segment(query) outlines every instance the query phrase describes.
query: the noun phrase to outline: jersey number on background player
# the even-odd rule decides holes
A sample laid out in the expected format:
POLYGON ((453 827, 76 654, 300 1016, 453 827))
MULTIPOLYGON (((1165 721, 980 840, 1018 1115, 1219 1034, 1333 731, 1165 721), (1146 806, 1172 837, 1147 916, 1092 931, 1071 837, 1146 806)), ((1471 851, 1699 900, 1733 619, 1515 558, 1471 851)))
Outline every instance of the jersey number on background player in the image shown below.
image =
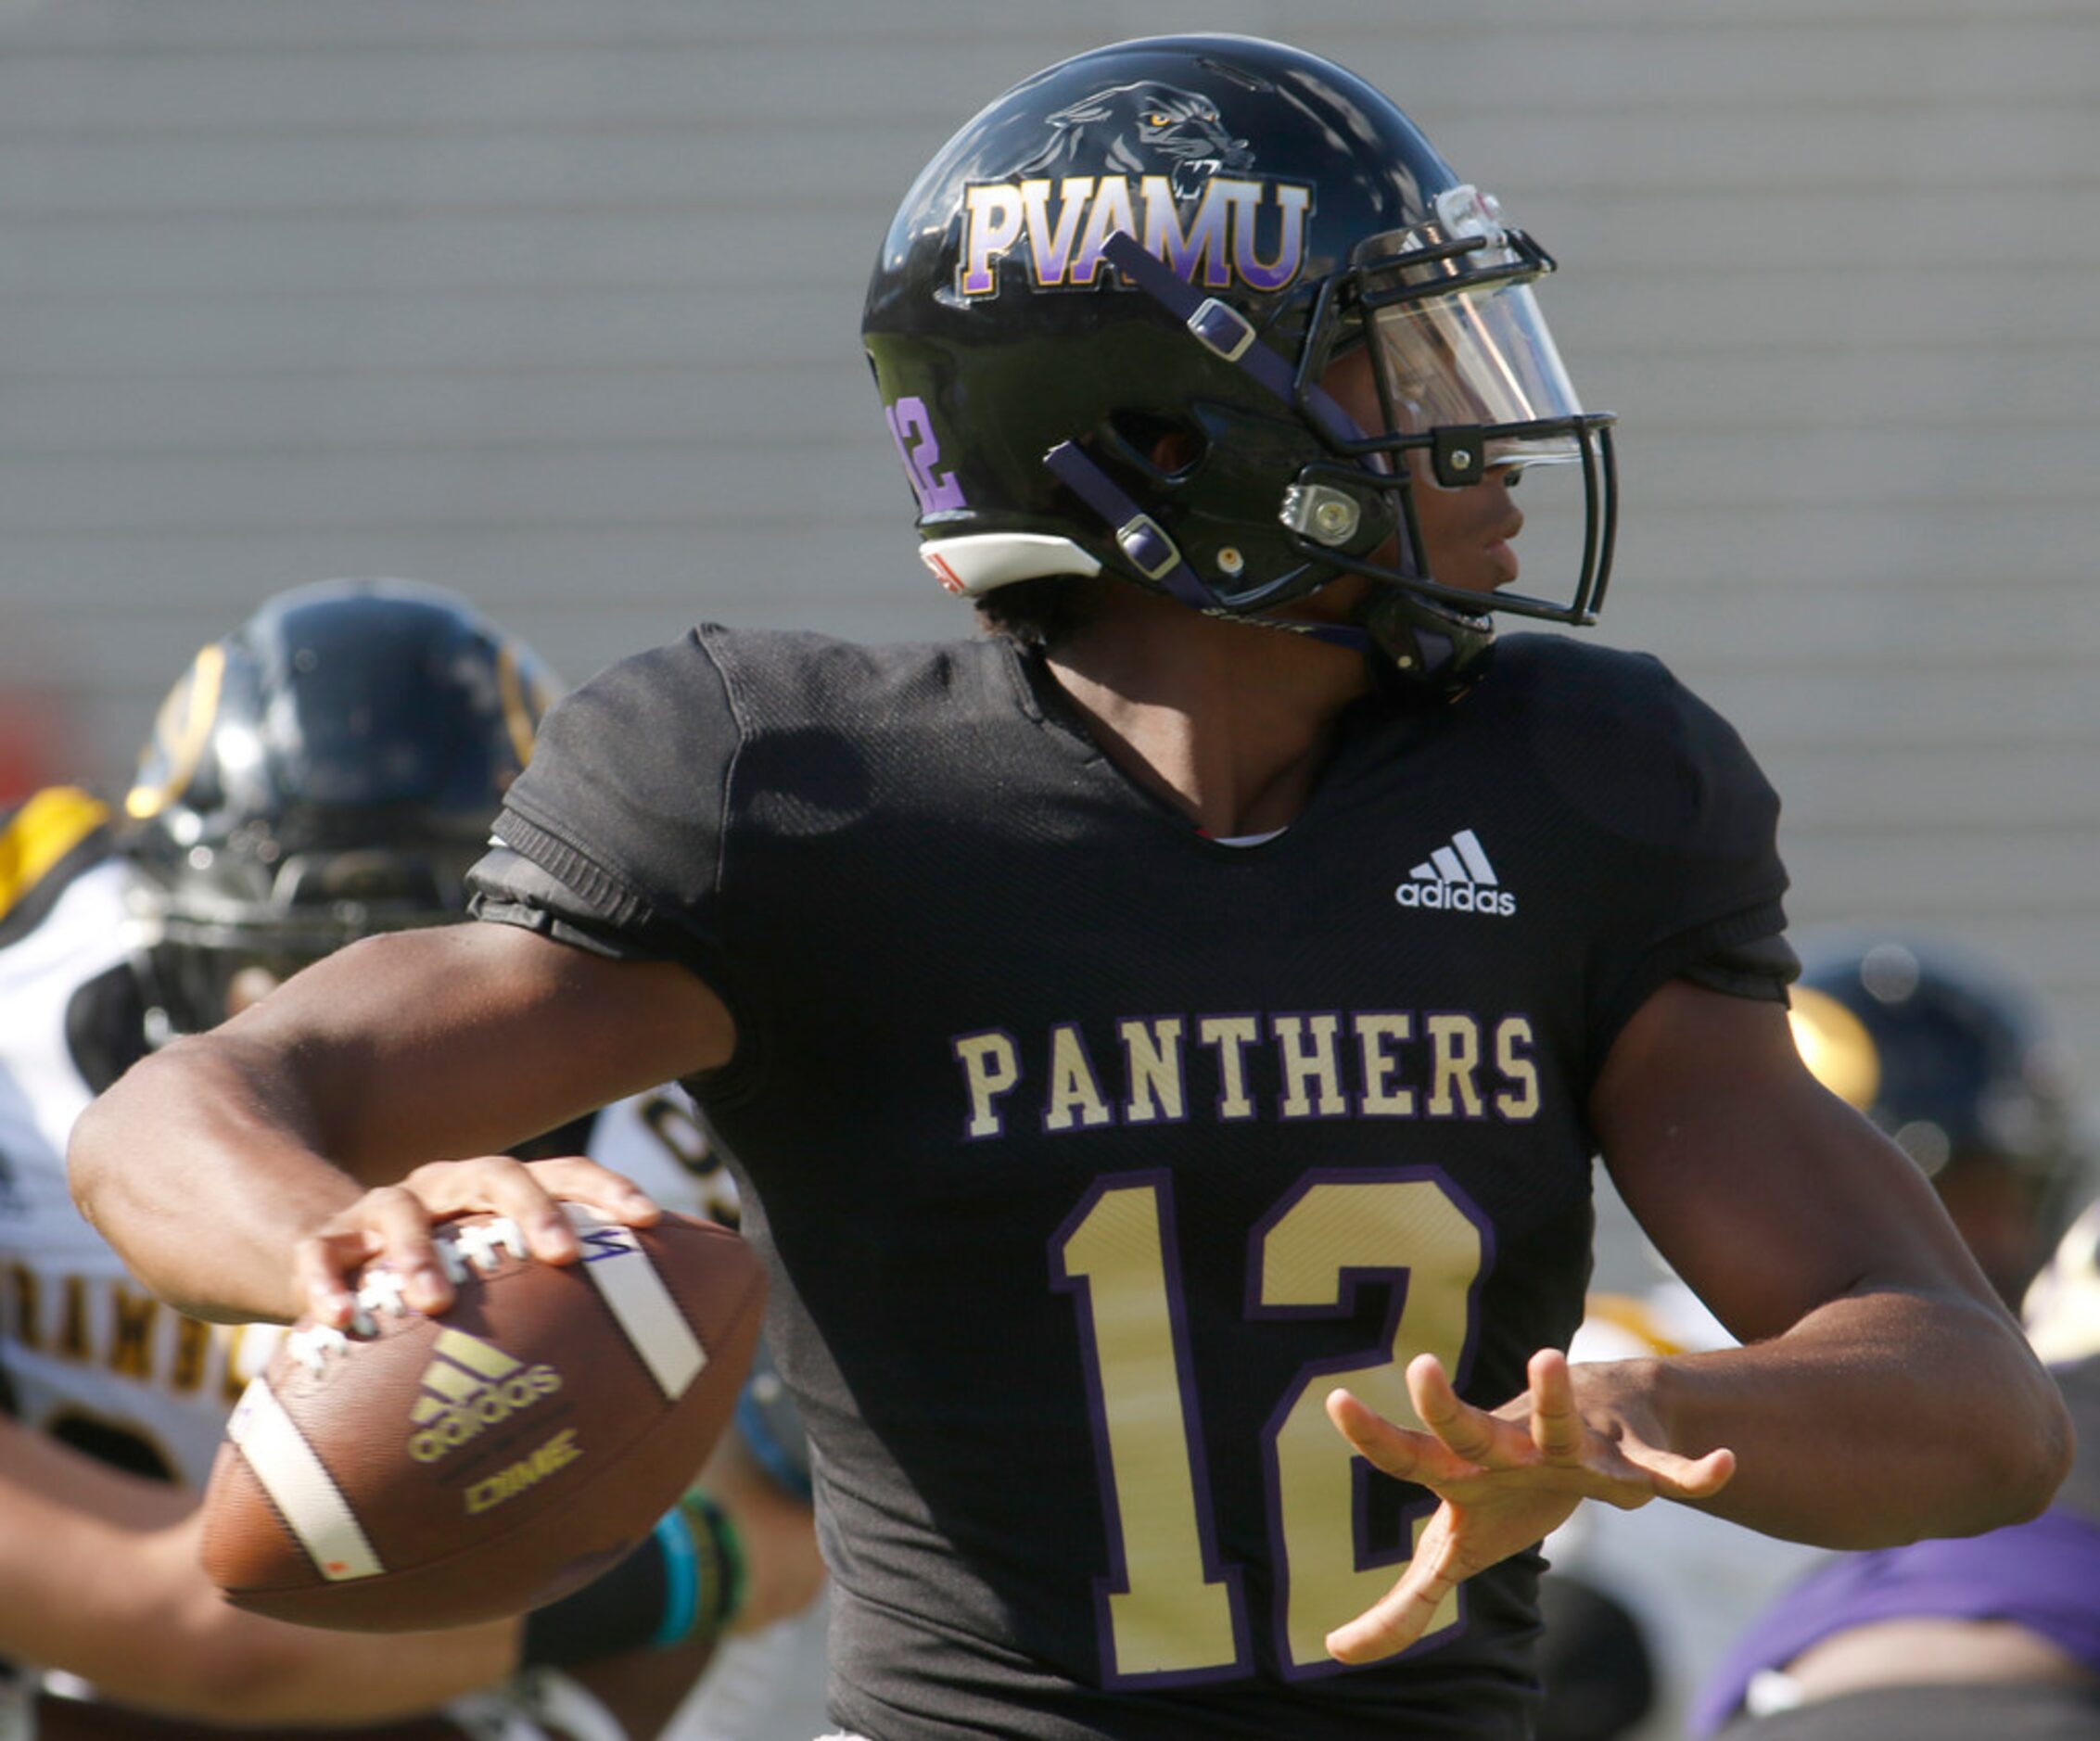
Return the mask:
MULTIPOLYGON (((1445 1181, 1426 1169, 1306 1174, 1253 1233, 1249 1316, 1281 1321, 1350 1314, 1361 1281, 1391 1279, 1398 1303, 1385 1343, 1368 1358, 1307 1363, 1269 1417, 1263 1443, 1284 1662, 1300 1671, 1335 1669, 1323 1639, 1386 1594, 1404 1557, 1365 1554, 1359 1459, 1325 1416, 1324 1397, 1339 1384, 1401 1426, 1420 1426, 1405 1389, 1404 1369, 1418 1353, 1433 1353, 1453 1374, 1462 1371, 1485 1239, 1474 1213, 1445 1181)), ((1248 1618, 1237 1569, 1222 1564, 1216 1547, 1176 1248, 1171 1180, 1160 1172, 1101 1178, 1051 1242, 1052 1279, 1078 1301, 1113 1568, 1099 1590, 1112 1682, 1221 1679, 1252 1669, 1248 1618)), ((1457 1620, 1456 1592, 1439 1611, 1424 1643, 1457 1620)), ((1426 1508, 1411 1524, 1410 1545, 1428 1519, 1426 1508)))

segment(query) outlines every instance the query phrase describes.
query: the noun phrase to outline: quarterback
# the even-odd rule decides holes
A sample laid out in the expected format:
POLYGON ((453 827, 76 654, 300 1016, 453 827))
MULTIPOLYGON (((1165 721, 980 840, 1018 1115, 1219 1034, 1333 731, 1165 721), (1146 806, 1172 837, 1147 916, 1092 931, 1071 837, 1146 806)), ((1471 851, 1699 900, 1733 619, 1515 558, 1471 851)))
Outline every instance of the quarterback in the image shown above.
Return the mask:
POLYGON ((574 1255, 550 1192, 646 1223, 647 1196, 575 1159, 526 1167, 497 1153, 515 1138, 667 1077, 688 1083, 745 1197, 745 1227, 776 1272, 768 1334, 808 1430, 832 1605, 831 1714, 864 1737, 1521 1736, 1535 1707, 1536 1544, 1582 1501, 1692 1503, 1759 1530, 1853 1546, 1988 1528, 2043 1507, 2068 1456, 2062 1405, 1914 1167, 1802 1070, 1788 1036, 1775 801, 1734 731, 1651 660, 1548 634, 1494 639, 1495 614, 1587 622, 1607 581, 1616 497, 1610 418, 1582 408, 1537 308, 1552 257, 1445 162, 1393 102, 1341 68, 1274 43, 1209 35, 1125 43, 1056 65, 993 100, 925 168, 878 248, 862 331, 932 574, 998 632, 958 643, 889 648, 708 627, 615 667, 555 707, 476 871, 481 924, 355 944, 215 1035, 165 1048, 90 1109, 71 1150, 79 1201, 158 1293, 210 1316, 347 1315, 346 1271, 384 1251, 439 1305, 428 1220, 470 1204, 513 1213, 546 1257, 574 1255), (1712 1354, 1574 1366, 1598 1150, 1652 1238, 1748 1346, 1712 1354), (1520 582, 1516 479, 1564 480, 1584 525, 1566 575, 1520 582))

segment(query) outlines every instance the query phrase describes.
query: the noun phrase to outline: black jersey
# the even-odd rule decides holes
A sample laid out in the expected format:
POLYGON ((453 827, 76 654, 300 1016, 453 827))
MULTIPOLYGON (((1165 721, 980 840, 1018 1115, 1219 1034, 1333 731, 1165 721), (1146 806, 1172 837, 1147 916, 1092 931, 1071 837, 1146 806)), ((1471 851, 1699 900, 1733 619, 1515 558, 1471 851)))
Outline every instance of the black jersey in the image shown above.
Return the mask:
POLYGON ((1782 929, 1775 799, 1734 733, 1651 660, 1547 637, 1511 638, 1488 680, 1453 706, 1384 689, 1348 708, 1319 784, 1290 830, 1254 846, 1210 842, 1104 759, 1041 665, 999 641, 877 650, 797 635, 705 630, 616 667, 555 707, 496 828, 501 851, 478 873, 484 915, 692 965, 728 1002, 740 1036, 732 1061, 693 1086, 746 1192, 745 1226, 775 1270, 770 1341, 808 1421, 834 1599, 832 1707, 868 1736, 1515 1736, 1529 1731, 1535 1554, 1470 1580, 1421 1643, 1396 1661, 1345 1671, 1320 1641, 1391 1585, 1430 1503, 1357 1460, 1323 1415, 1333 1386, 1412 1422, 1401 1373, 1418 1351, 1441 1354, 1470 1399, 1496 1405, 1522 1389, 1530 1353, 1567 1342, 1581 1315, 1592 1226, 1587 1091, 1623 1020, 1671 975, 1782 929))

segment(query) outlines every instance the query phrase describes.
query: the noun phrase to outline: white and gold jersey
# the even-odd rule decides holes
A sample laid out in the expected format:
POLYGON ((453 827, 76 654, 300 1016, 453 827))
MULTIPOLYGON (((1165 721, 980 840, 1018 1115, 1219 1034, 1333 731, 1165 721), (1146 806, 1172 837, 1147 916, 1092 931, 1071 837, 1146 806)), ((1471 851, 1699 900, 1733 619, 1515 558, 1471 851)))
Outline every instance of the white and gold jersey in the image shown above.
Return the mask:
MULTIPOLYGON (((138 1017, 132 962, 143 941, 132 909, 138 873, 121 855, 93 848, 99 809, 83 799, 57 806, 45 794, 11 820, 16 861, 43 870, 32 882, 19 873, 0 919, 37 902, 32 923, 0 930, 0 1355, 21 1420, 109 1460, 198 1487, 207 1479, 228 1410, 268 1357, 278 1333, 274 1327, 208 1325, 172 1309, 137 1282, 70 1201, 63 1159, 69 1130, 103 1083, 94 1079, 110 1048, 82 1036, 138 1017), (18 838, 34 829, 44 845, 32 854, 18 838), (50 852, 70 832, 70 851, 50 852)), ((667 1208, 735 1222, 735 1188, 712 1154, 683 1091, 668 1086, 603 1110, 581 1145, 600 1162, 628 1175, 667 1208)))
POLYGON ((102 1084, 90 1080, 81 1040, 95 997, 128 981, 140 939, 132 902, 137 872, 107 848, 99 808, 79 794, 45 793, 10 819, 0 860, 14 872, 0 881, 0 1358, 22 1421, 126 1467, 197 1484, 207 1475, 228 1406, 266 1355, 272 1332, 205 1325, 173 1311, 128 1277, 122 1264, 71 1204, 63 1158, 70 1126, 102 1084))
MULTIPOLYGON (((81 792, 55 790, 0 818, 0 1362, 19 1419, 111 1462, 199 1488, 209 1476, 227 1413, 249 1379, 266 1365, 280 1332, 277 1327, 210 1325, 176 1312, 140 1285, 71 1203, 63 1157, 71 1125, 103 1086, 147 1048, 148 995, 135 967, 147 940, 136 910, 141 873, 109 844, 105 808, 81 792)), ((736 1224, 738 1197, 682 1089, 668 1085, 606 1107, 562 1138, 630 1178, 668 1209, 736 1224)), ((784 1688, 800 1697, 791 1723, 821 1722, 821 1615, 723 1648, 736 1691, 727 1729, 694 1710, 683 1722, 709 1723, 693 1733, 750 1741, 771 1735, 784 1688), (798 1644, 792 1664, 782 1659, 790 1636, 798 1644)), ((550 1713, 518 1689, 502 1690, 448 1708, 463 1733, 522 1741, 545 1735, 584 1735, 574 1714, 550 1713)))

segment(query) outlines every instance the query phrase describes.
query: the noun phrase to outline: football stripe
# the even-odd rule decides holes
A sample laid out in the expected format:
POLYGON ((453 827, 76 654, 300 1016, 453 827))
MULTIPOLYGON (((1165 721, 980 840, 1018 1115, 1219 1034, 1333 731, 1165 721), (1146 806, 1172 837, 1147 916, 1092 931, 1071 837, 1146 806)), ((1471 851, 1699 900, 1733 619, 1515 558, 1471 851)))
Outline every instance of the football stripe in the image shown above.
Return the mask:
POLYGON ((604 1220, 585 1205, 566 1201, 563 1205, 583 1245, 583 1270, 668 1399, 677 1400, 705 1367, 707 1358, 677 1303, 630 1229, 604 1220))
POLYGON ((250 1383, 228 1422, 227 1436, 236 1445, 276 1509, 323 1576, 333 1582, 377 1575, 386 1569, 329 1474, 264 1380, 260 1376, 250 1383))

